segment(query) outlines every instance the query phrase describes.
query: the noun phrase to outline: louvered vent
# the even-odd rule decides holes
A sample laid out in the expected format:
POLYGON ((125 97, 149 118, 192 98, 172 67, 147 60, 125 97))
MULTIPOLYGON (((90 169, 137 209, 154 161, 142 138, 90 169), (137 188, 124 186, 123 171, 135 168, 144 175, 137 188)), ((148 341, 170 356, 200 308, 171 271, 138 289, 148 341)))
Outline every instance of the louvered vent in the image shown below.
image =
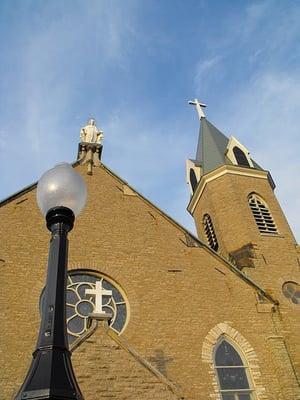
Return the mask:
POLYGON ((213 250, 217 251, 219 246, 218 243, 214 229, 211 218, 208 214, 205 214, 203 218, 204 229, 207 240, 209 245, 213 250))
POLYGON ((257 225, 260 232, 262 233, 277 234, 278 232, 272 216, 266 203, 257 195, 253 193, 249 195, 248 200, 251 209, 257 225))

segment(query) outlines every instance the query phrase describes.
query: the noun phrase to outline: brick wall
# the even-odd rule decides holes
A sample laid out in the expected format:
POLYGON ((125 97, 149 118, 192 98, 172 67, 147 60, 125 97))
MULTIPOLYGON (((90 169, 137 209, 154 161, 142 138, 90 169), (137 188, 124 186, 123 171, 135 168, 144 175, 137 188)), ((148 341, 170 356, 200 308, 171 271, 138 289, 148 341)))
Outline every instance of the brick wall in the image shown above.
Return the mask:
POLYGON ((280 317, 276 323, 279 334, 283 335, 286 347, 292 360, 298 382, 300 378, 300 350, 298 332, 300 326, 299 307, 285 298, 282 292, 283 283, 290 280, 300 283, 300 270, 296 242, 283 212, 267 180, 243 175, 226 174, 208 182, 197 204, 194 214, 199 236, 205 239, 202 221, 205 212, 211 216, 220 245, 220 253, 229 258, 229 253, 237 253, 245 246, 251 247, 249 267, 242 270, 262 287, 279 301, 279 309, 280 317), (275 235, 261 234, 258 229, 247 200, 248 195, 253 191, 265 200, 273 217, 279 233, 275 235))
MULTIPOLYGON (((269 337, 277 334, 281 323, 274 323, 274 315, 279 313, 270 304, 262 313, 257 306, 256 290, 233 272, 224 261, 202 246, 191 247, 191 242, 187 243, 187 233, 157 209, 134 192, 119 179, 103 167, 94 168, 92 177, 86 174, 86 167, 80 166, 75 168, 85 178, 88 188, 88 204, 75 223, 74 229, 70 234, 69 269, 86 268, 106 274, 121 286, 129 300, 130 318, 122 337, 142 358, 150 363, 154 369, 159 369, 154 359, 159 350, 167 360, 164 371, 165 378, 181 392, 185 399, 209 399, 216 395, 214 371, 202 358, 203 345, 209 332, 220 323, 225 323, 245 338, 255 352, 260 373, 258 400, 277 399, 282 391, 281 384, 276 375, 278 363, 267 345, 269 337)), ((39 324, 38 301, 45 279, 49 235, 35 201, 35 189, 19 196, 3 206, 0 210, 1 244, 0 253, 3 288, 0 293, 2 339, 0 343, 1 374, 0 381, 0 397, 5 400, 11 399, 20 386, 28 369, 37 336, 39 324)), ((98 331, 73 352, 74 365, 85 400, 95 400, 105 397, 98 384, 107 376, 113 384, 114 396, 118 398, 139 399, 154 398, 169 399, 175 396, 157 377, 153 376, 133 357, 128 360, 123 353, 100 344, 98 331)), ((290 374, 289 360, 287 355, 281 362, 286 363, 285 379, 295 385, 295 377, 290 374)), ((283 393, 283 399, 292 399, 283 393)))

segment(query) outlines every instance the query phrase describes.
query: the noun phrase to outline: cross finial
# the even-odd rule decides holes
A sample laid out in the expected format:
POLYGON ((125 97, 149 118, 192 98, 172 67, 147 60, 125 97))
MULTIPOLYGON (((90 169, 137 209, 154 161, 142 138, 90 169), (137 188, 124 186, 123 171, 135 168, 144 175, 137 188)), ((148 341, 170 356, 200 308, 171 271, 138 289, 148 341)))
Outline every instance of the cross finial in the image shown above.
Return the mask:
POLYGON ((188 104, 196 106, 196 109, 198 113, 199 119, 200 120, 202 119, 200 118, 205 118, 205 114, 202 108, 205 108, 206 106, 205 104, 200 102, 198 99, 193 99, 195 100, 188 101, 188 104))

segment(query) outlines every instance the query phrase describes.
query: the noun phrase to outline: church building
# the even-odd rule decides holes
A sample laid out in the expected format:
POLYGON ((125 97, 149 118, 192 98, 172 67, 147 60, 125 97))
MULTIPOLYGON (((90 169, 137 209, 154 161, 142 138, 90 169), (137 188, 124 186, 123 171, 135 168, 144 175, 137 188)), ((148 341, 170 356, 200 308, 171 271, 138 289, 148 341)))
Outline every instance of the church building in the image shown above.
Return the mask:
MULTIPOLYGON (((199 140, 195 158, 187 160, 186 167, 190 199, 187 209, 194 219, 197 230, 197 238, 101 162, 103 135, 92 118, 81 130, 77 159, 72 166, 86 181, 88 196, 86 206, 76 220, 74 228, 69 235, 68 277, 66 291, 66 311, 68 338, 75 375, 85 400, 300 400, 300 267, 299 248, 274 193, 275 185, 267 166, 260 166, 250 157, 248 149, 234 137, 229 138, 210 122, 203 113, 205 105, 196 100, 189 102, 197 108, 200 122, 199 140), (106 313, 107 318, 93 318, 94 311, 106 313)), ((0 202, 0 253, 1 285, 0 400, 14 400, 23 382, 30 364, 38 335, 47 267, 49 233, 36 203, 36 182, 0 202)))

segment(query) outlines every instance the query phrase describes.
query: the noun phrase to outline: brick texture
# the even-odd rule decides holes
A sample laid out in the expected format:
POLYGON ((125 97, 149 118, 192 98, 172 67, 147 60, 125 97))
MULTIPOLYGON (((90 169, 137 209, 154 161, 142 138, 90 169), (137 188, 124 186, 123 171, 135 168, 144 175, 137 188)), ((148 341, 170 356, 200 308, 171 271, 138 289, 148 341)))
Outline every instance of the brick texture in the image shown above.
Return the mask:
MULTIPOLYGON (((283 212, 267 179, 263 179, 240 175, 226 174, 208 182, 197 204, 194 215, 199 236, 206 240, 202 222, 203 215, 207 213, 211 216, 220 245, 220 253, 229 258, 231 254, 238 253, 246 244, 250 249, 248 262, 243 259, 244 265, 249 266, 242 270, 270 294, 279 301, 278 314, 273 318, 277 333, 281 336, 285 347, 284 351, 290 359, 287 366, 282 360, 281 369, 289 369, 292 362, 293 373, 289 376, 294 376, 298 387, 300 379, 300 347, 298 333, 300 326, 299 307, 285 298, 282 292, 282 284, 287 281, 294 281, 300 283, 300 271, 297 244, 283 212), (265 200, 273 217, 278 230, 278 235, 261 234, 258 229, 247 200, 248 196, 253 191, 265 200)), ((289 398, 297 398, 290 391, 290 395, 284 394, 289 398)), ((293 390, 291 382, 285 385, 293 390)), ((283 392, 288 393, 287 388, 283 392)))
MULTIPOLYGON (((259 370, 259 386, 255 396, 257 400, 299 399, 299 387, 296 374, 290 373, 299 366, 299 352, 294 338, 299 330, 299 310, 293 309, 288 302, 281 308, 264 299, 267 304, 263 311, 258 306, 257 291, 222 259, 190 237, 186 232, 102 165, 89 176, 86 167, 77 165, 76 170, 85 178, 88 189, 88 202, 69 236, 69 269, 87 269, 106 274, 124 290, 128 299, 130 312, 128 324, 121 338, 135 354, 127 350, 98 328, 95 333, 73 352, 74 368, 86 400, 96 400, 104 398, 133 399, 173 399, 178 398, 204 400, 217 398, 218 390, 214 369, 202 356, 209 332, 216 327, 220 336, 225 334, 220 323, 230 327, 234 333, 232 340, 249 364, 249 378, 255 390, 259 370), (160 376, 162 369, 154 360, 158 350, 168 360, 163 369, 165 381, 160 376), (283 336, 287 346, 270 346, 270 337, 283 336), (248 343, 253 354, 239 345, 238 334, 248 343), (256 367, 251 367, 251 358, 255 352, 256 367), (282 372, 282 382, 277 376, 278 367, 282 372), (293 392, 285 392, 287 385, 292 385, 293 392)), ((2 205, 0 212, 0 250, 2 285, 0 296, 1 309, 0 324, 2 332, 0 347, 1 372, 0 379, 0 399, 11 400, 23 381, 31 360, 31 354, 35 346, 40 319, 38 306, 40 294, 45 282, 49 235, 42 217, 36 205, 35 188, 2 205)), ((218 200, 212 188, 202 209, 210 212, 218 210, 218 202, 226 203, 226 194, 220 194, 218 200)), ((237 235, 238 224, 233 228, 228 227, 228 234, 234 233, 237 240, 236 247, 233 242, 231 251, 249 242, 249 236, 239 223, 242 238, 237 235)), ((280 276, 279 272, 269 279, 269 287, 275 287, 280 276)), ((224 239, 221 249, 229 251, 229 239, 224 239)), ((220 217, 215 217, 217 234, 221 230, 220 217)), ((248 223, 253 239, 258 243, 259 237, 248 223)), ((284 249, 292 247, 292 239, 287 238, 284 249)), ((272 265, 265 267, 261 261, 255 268, 276 268, 272 265)), ((273 211, 276 222, 281 220, 277 211, 273 211)), ((197 208, 195 218, 200 218, 200 212, 197 208)), ((244 218, 239 208, 240 218, 244 218)), ((213 345, 209 351, 213 353, 213 345)))

